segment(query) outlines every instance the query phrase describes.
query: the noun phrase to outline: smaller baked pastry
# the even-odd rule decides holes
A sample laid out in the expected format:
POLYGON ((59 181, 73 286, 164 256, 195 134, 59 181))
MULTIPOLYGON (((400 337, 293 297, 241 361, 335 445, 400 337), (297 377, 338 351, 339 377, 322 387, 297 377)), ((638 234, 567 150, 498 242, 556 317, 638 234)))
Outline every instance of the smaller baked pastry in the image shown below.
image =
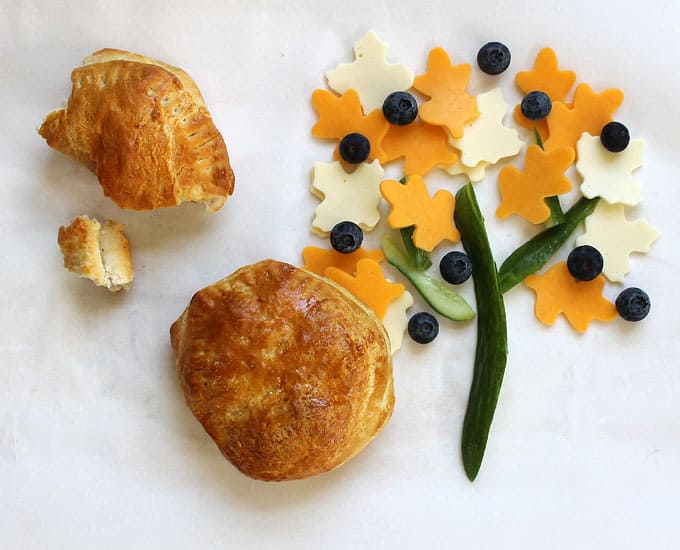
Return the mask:
POLYGON ((241 268, 230 276, 196 293, 182 315, 171 327, 171 338, 176 357, 176 366, 188 406, 226 458, 243 473, 255 479, 277 481, 306 478, 338 467, 360 452, 379 432, 391 416, 394 404, 391 356, 386 333, 375 315, 339 285, 303 269, 271 259, 241 268))
POLYGON ((64 267, 82 277, 91 279, 96 285, 104 287, 111 291, 128 290, 133 280, 134 272, 132 257, 128 241, 124 233, 124 226, 109 220, 103 224, 86 216, 79 216, 73 220, 69 226, 59 228, 58 242, 64 257, 64 267))
POLYGON ((203 202, 209 212, 219 210, 234 187, 234 176, 224 140, 215 126, 196 85, 185 71, 134 53, 111 49, 104 49, 94 53, 71 73, 72 91, 66 107, 49 113, 39 130, 40 135, 54 148, 78 161, 96 174, 105 194, 121 207, 134 210, 146 210, 177 205, 184 201, 203 202))

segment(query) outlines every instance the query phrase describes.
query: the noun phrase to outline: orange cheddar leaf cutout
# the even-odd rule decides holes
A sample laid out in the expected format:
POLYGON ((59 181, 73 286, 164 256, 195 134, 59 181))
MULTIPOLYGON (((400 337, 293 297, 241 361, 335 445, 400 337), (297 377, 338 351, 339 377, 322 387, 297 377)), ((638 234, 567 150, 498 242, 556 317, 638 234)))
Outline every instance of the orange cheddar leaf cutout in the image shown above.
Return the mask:
POLYGON ((349 274, 354 274, 356 271, 356 265, 361 259, 368 258, 378 262, 383 261, 384 257, 382 250, 368 250, 362 247, 354 252, 347 254, 339 252, 333 249, 326 249, 313 246, 308 246, 303 249, 303 254, 304 268, 319 275, 324 275, 327 268, 334 267, 339 269, 349 274))
POLYGON ((570 147, 575 151, 577 142, 583 133, 587 132, 594 136, 599 136, 604 125, 613 120, 613 113, 619 108, 623 101, 623 92, 618 89, 608 89, 596 94, 587 84, 581 84, 576 88, 572 109, 560 102, 555 102, 547 121, 549 132, 549 136, 544 144, 546 151, 551 151, 561 147, 570 147))
POLYGON ((430 124, 444 127, 449 133, 452 138, 457 139, 463 136, 464 125, 477 117, 479 113, 475 97, 467 94, 466 90, 471 74, 471 64, 452 65, 448 54, 441 48, 435 48, 429 53, 426 73, 415 78, 413 88, 431 98, 419 106, 419 114, 421 119, 430 124))
POLYGON ((326 269, 324 275, 345 288, 363 303, 374 311, 379 319, 383 318, 390 302, 403 294, 405 290, 403 284, 386 281, 379 264, 373 260, 364 257, 356 265, 356 277, 338 268, 330 267, 326 269))
POLYGON ((499 174, 499 188, 501 196, 501 203, 496 212, 498 218, 504 218, 514 213, 523 217, 531 223, 543 223, 550 215, 550 210, 545 202, 545 198, 565 193, 571 190, 573 183, 563 174, 574 160, 574 151, 566 146, 550 152, 543 151, 538 145, 533 144, 527 147, 524 172, 510 165, 504 167, 499 174))
POLYGON ((458 159, 458 154, 450 147, 445 130, 440 127, 422 123, 417 120, 405 126, 391 125, 382 143, 387 162, 404 157, 404 173, 408 176, 416 174, 424 175, 437 165, 453 165, 458 159))
POLYGON ((445 190, 439 190, 431 198, 423 179, 417 175, 410 176, 405 184, 392 180, 386 180, 381 183, 380 188, 381 193, 391 207, 391 211, 387 221, 392 228, 400 228, 415 226, 413 234, 413 243, 418 248, 430 252, 444 239, 454 242, 460 241, 460 234, 453 223, 455 199, 451 193, 445 190))
POLYGON ((591 320, 610 321, 617 317, 617 313, 614 304, 604 298, 602 292, 605 282, 604 277, 600 275, 591 281, 579 282, 574 279, 569 272, 565 262, 559 262, 542 275, 532 275, 526 278, 525 284, 536 293, 535 315, 544 324, 551 325, 555 322, 560 313, 563 313, 571 325, 578 331, 582 333, 586 330, 591 320))
POLYGON ((576 79, 576 75, 573 71, 567 70, 563 71, 559 70, 557 57, 554 51, 550 48, 543 48, 537 55, 532 71, 522 71, 517 73, 515 79, 516 84, 523 93, 527 94, 533 91, 542 91, 548 95, 553 102, 558 101, 563 101, 574 84, 576 79))
POLYGON ((357 91, 347 90, 341 97, 325 90, 318 89, 312 93, 312 104, 319 116, 319 120, 312 128, 312 135, 317 138, 342 140, 348 134, 357 132, 362 134, 369 140, 371 147, 368 160, 378 159, 382 163, 385 156, 381 146, 382 141, 389 128, 390 124, 385 118, 381 110, 376 110, 364 116, 357 91))

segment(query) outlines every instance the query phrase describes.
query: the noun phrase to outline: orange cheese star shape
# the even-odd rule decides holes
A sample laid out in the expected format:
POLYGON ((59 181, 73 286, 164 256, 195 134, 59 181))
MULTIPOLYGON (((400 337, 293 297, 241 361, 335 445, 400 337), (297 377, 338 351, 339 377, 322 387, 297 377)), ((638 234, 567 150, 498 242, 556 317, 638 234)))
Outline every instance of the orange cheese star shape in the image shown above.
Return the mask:
POLYGON ((362 247, 354 252, 347 254, 339 252, 333 249, 326 249, 313 246, 308 246, 303 249, 303 254, 304 268, 323 276, 327 267, 335 267, 353 275, 356 271, 356 265, 359 260, 366 258, 379 262, 385 258, 382 250, 369 250, 362 247))
POLYGON ((594 247, 602 254, 604 261, 603 273, 611 282, 624 282, 624 277, 630 270, 630 264, 629 257, 632 252, 647 252, 652 244, 659 236, 659 231, 648 223, 644 218, 629 222, 625 219, 624 204, 609 204, 600 200, 592 214, 586 218, 585 223, 586 230, 584 234, 577 238, 577 245, 587 244, 594 247))
POLYGON ((380 320, 384 317, 389 303, 403 294, 405 290, 403 284, 386 281, 379 264, 372 260, 366 258, 357 262, 355 277, 338 268, 330 267, 325 270, 325 276, 344 287, 363 303, 374 311, 380 320))
POLYGON ((317 206, 312 223, 312 230, 324 236, 328 235, 333 227, 341 221, 352 221, 360 226, 365 230, 372 230, 380 219, 380 213, 378 207, 382 199, 380 185, 384 172, 379 162, 375 159, 371 164, 361 163, 353 173, 347 173, 339 162, 326 163, 316 162, 314 166, 312 193, 321 198, 322 202, 317 206))
POLYGON ((641 186, 633 177, 631 173, 642 165, 642 155, 644 147, 644 141, 639 139, 629 141, 627 148, 618 153, 610 152, 603 146, 599 137, 584 133, 577 143, 577 150, 579 159, 576 165, 576 169, 582 176, 581 192, 586 198, 601 197, 609 203, 621 203, 632 207, 642 201, 641 186))
POLYGON ((563 174, 574 160, 574 153, 572 149, 564 147, 548 152, 543 151, 538 145, 533 144, 527 147, 524 171, 519 170, 513 166, 504 166, 499 175, 499 187, 502 199, 496 213, 499 218, 504 218, 514 213, 518 214, 531 223, 542 223, 550 216, 550 210, 545 202, 545 198, 561 194, 570 191, 572 186, 571 181, 563 174))
POLYGON ((382 321, 389 338, 390 343, 391 353, 394 354, 401 347, 404 333, 407 330, 408 322, 407 310, 413 305, 414 301, 412 294, 405 290, 403 294, 390 302, 387 307, 384 315, 382 321))
POLYGON ((525 284, 536 293, 535 313, 537 318, 544 324, 551 325, 555 322, 560 313, 563 313, 571 325, 578 331, 582 333, 586 330, 591 320, 612 321, 617 315, 616 308, 611 302, 602 297, 602 292, 605 282, 602 274, 591 281, 583 282, 576 281, 569 272, 565 261, 556 264, 542 275, 533 274, 526 278, 525 284))
POLYGON ((550 48, 544 48, 538 52, 532 71, 519 71, 515 78, 516 84, 525 95, 533 91, 542 91, 548 95, 552 101, 563 101, 575 82, 576 76, 574 72, 569 70, 561 71, 558 67, 558 60, 554 51, 550 48))
POLYGON ((482 161, 494 164, 502 158, 513 156, 519 153, 523 143, 519 140, 517 130, 503 126, 503 121, 507 108, 500 89, 497 88, 477 96, 477 106, 480 114, 477 118, 466 124, 462 138, 449 140, 452 145, 461 151, 461 162, 466 166, 473 167, 478 165, 482 161))
POLYGON ((391 125, 382 143, 385 154, 385 163, 401 157, 404 157, 404 172, 407 176, 414 175, 424 175, 434 167, 441 165, 454 164, 458 159, 456 152, 449 146, 446 133, 441 127, 425 124, 419 121, 415 121, 405 126, 391 125))
POLYGON ((414 225, 413 242, 416 247, 429 252, 443 240, 456 242, 460 239, 460 235, 453 223, 453 217, 455 205, 455 198, 451 193, 445 190, 438 190, 431 198, 424 181, 420 176, 415 175, 408 178, 406 184, 391 180, 383 181, 380 186, 381 193, 392 209, 388 217, 388 224, 394 228, 402 228, 414 225))
POLYGON ((312 104, 319 116, 319 120, 312 128, 312 135, 318 138, 341 140, 350 133, 361 133, 370 141, 370 147, 369 160, 377 159, 383 161, 385 154, 381 145, 390 125, 383 115, 382 110, 375 110, 367 115, 363 114, 357 91, 349 90, 339 97, 325 90, 315 90, 312 95, 312 104))
POLYGON ((585 131, 593 135, 599 135, 603 126, 613 120, 613 114, 623 102, 623 91, 616 89, 609 89, 597 94, 586 84, 581 84, 576 88, 572 109, 559 102, 554 103, 550 114, 547 119, 549 138, 544 142, 545 149, 549 151, 566 146, 575 149, 578 140, 585 131))
POLYGON ((446 52, 441 48, 436 48, 430 51, 428 58, 427 72, 416 77, 413 85, 415 89, 429 97, 429 100, 420 105, 419 110, 420 118, 427 123, 444 127, 449 133, 455 139, 463 137, 464 125, 479 115, 475 97, 468 95, 466 90, 471 74, 471 68, 469 64, 452 65, 446 52))
POLYGON ((377 109, 381 109, 386 96, 395 91, 410 89, 415 74, 403 65, 386 63, 387 44, 381 41, 374 31, 370 31, 354 45, 355 61, 351 63, 341 64, 326 73, 329 87, 339 93, 343 93, 350 89, 356 90, 363 106, 364 112, 368 113, 377 109))

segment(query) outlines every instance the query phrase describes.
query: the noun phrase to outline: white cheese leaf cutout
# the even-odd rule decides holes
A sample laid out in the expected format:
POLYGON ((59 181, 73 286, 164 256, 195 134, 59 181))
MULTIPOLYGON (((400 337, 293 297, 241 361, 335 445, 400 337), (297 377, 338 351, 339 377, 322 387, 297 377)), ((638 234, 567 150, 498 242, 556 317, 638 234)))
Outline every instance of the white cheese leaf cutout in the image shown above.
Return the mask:
POLYGON ((354 44, 355 61, 351 63, 343 63, 326 73, 327 80, 330 88, 341 94, 350 89, 354 89, 358 93, 365 115, 376 109, 381 109, 385 99, 391 92, 408 90, 412 86, 414 78, 414 73, 401 64, 391 64, 386 61, 387 51, 387 44, 381 41, 372 29, 354 44))
POLYGON ((389 303, 382 321, 384 327, 388 333, 391 349, 391 355, 400 349, 403 341, 403 337, 408 325, 408 317, 406 311, 413 305, 414 301, 412 294, 405 290, 403 294, 389 303))
POLYGON ((644 219, 640 219, 630 222, 625 219, 624 204, 609 204, 601 199, 592 214, 586 218, 585 223, 586 231, 576 241, 577 245, 590 245, 597 249, 602 255, 604 260, 603 274, 612 282, 624 282, 624 277, 630 270, 630 264, 629 257, 632 252, 647 252, 652 244, 660 235, 659 231, 651 225, 644 219))
POLYGON ((312 223, 312 230, 326 237, 335 225, 342 221, 352 221, 368 231, 374 228, 380 219, 379 205, 382 199, 380 191, 380 184, 385 173, 379 161, 375 160, 371 163, 361 163, 353 173, 346 173, 339 161, 328 163, 315 162, 314 166, 312 188, 312 193, 322 199, 321 203, 317 206, 312 223))
POLYGON ((450 144, 461 151, 461 163, 468 167, 475 167, 481 162, 494 164, 502 158, 510 157, 518 154, 524 142, 519 139, 517 130, 504 126, 503 122, 507 109, 500 89, 497 88, 477 96, 477 106, 480 114, 477 118, 467 124, 464 129, 463 137, 459 139, 449 139, 450 144))
POLYGON ((621 203, 632 207, 642 201, 641 186, 632 176, 632 172, 642 165, 642 157, 644 146, 644 141, 639 139, 631 140, 628 146, 623 151, 616 153, 606 150, 602 144, 599 137, 584 133, 577 143, 577 156, 576 169, 583 178, 581 189, 582 194, 588 198, 601 197, 610 204, 621 203))
POLYGON ((472 167, 466 166, 459 161, 449 166, 441 167, 451 175, 466 175, 469 180, 474 183, 482 181, 486 175, 486 169, 490 162, 480 161, 476 166, 472 167))

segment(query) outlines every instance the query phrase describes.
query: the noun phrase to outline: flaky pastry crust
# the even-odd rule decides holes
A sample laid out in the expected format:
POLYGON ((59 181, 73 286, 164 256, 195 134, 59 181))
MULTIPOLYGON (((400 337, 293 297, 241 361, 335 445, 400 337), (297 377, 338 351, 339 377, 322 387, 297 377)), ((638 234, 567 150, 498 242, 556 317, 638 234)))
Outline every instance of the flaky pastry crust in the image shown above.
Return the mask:
POLYGON ((391 415, 394 404, 391 357, 387 336, 377 317, 341 287, 308 271, 270 259, 237 270, 230 276, 196 293, 184 313, 170 328, 178 373, 188 406, 227 459, 243 473, 255 479, 277 481, 306 478, 338 467, 357 454, 377 435, 391 415))
POLYGON ((178 205, 183 201, 203 202, 209 211, 217 211, 233 191, 234 178, 224 140, 215 126, 198 89, 189 75, 180 69, 133 53, 109 48, 94 53, 72 72, 72 90, 67 107, 49 113, 38 132, 50 146, 73 158, 90 169, 97 175, 105 194, 121 207, 136 210, 145 210, 178 205))

